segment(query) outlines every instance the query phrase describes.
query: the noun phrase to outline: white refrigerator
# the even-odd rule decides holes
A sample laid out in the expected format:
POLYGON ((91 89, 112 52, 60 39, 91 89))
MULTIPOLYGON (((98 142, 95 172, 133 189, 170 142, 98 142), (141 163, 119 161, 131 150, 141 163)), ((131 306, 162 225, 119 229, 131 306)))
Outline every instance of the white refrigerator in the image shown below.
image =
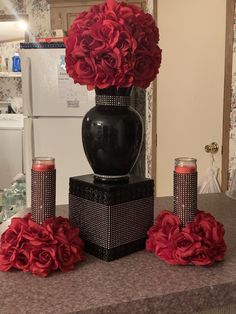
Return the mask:
POLYGON ((56 168, 56 204, 68 204, 69 182, 69 177, 91 173, 92 171, 85 155, 82 144, 81 132, 82 120, 85 114, 95 103, 94 92, 88 92, 85 86, 74 84, 73 80, 66 74, 64 57, 65 53, 65 49, 60 46, 53 45, 54 49, 48 44, 43 45, 29 44, 21 44, 21 54, 20 52, 22 72, 23 110, 25 116, 24 123, 23 153, 24 165, 24 170, 26 177, 27 206, 31 206, 31 174, 32 158, 35 156, 50 156, 55 158, 56 168))

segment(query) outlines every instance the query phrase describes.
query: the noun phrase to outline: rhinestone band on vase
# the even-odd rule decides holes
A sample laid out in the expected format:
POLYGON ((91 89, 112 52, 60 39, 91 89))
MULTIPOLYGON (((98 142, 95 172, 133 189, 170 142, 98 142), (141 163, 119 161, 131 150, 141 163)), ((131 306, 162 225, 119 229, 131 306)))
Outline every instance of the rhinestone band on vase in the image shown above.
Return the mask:
POLYGON ((133 99, 129 96, 125 96, 107 95, 96 95, 95 102, 96 100, 96 105, 116 106, 131 106, 132 100, 133 99))
POLYGON ((119 175, 115 176, 114 174, 114 176, 110 175, 102 175, 94 173, 94 176, 98 178, 105 179, 112 179, 110 180, 115 179, 129 178, 129 174, 123 175, 119 175))

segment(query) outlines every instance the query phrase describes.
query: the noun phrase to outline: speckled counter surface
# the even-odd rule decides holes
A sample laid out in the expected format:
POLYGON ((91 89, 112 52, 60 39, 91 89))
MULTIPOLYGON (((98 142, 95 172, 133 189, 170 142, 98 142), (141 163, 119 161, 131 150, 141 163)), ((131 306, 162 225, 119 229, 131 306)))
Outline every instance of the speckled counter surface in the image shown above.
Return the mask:
MULTIPOLYGON (((153 254, 141 251, 115 261, 108 263, 100 260, 87 254, 87 260, 77 266, 75 270, 67 273, 56 272, 47 278, 39 278, 31 274, 18 271, 12 271, 5 273, 0 272, 0 313, 19 314, 74 313, 89 313, 93 314, 108 313, 191 313, 217 307, 236 303, 236 201, 229 198, 223 194, 210 194, 199 196, 199 209, 213 213, 215 217, 225 225, 226 233, 225 237, 228 247, 225 261, 210 267, 178 266, 168 266, 153 254)), ((172 198, 158 198, 156 204, 156 212, 162 209, 172 209, 172 198)), ((67 208, 59 205, 57 214, 67 216, 67 208)))

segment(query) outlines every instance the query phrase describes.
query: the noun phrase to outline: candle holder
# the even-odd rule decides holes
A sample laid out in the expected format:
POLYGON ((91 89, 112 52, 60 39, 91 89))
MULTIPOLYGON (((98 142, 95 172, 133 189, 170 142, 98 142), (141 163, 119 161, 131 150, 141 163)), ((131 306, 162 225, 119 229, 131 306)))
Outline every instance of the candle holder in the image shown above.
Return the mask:
POLYGON ((155 252, 155 255, 158 256, 167 263, 173 265, 185 265, 208 266, 222 260, 226 251, 226 245, 224 239, 224 226, 214 218, 211 214, 198 209, 197 204, 197 172, 196 159, 192 158, 183 157, 175 159, 174 180, 174 212, 166 210, 162 210, 155 219, 155 223, 147 232, 148 238, 146 242, 146 250, 150 252, 155 252))
POLYGON ((55 207, 56 185, 56 177, 55 162, 54 158, 48 157, 35 157, 33 160, 31 175, 31 200, 32 220, 39 224, 42 224, 44 220, 51 217, 55 217, 55 207))
POLYGON ((174 182, 174 214, 180 218, 181 227, 183 227, 187 224, 193 221, 197 213, 197 172, 196 159, 192 158, 183 157, 175 159, 174 182))

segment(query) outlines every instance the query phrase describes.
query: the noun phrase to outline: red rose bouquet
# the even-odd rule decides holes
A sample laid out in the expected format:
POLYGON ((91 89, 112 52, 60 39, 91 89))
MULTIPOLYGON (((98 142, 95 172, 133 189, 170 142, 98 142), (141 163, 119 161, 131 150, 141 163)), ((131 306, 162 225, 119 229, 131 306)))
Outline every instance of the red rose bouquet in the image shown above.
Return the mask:
POLYGON ((74 268, 76 263, 84 260, 83 251, 83 242, 79 236, 79 229, 71 227, 68 219, 60 217, 55 217, 45 220, 42 225, 40 225, 31 220, 31 213, 22 218, 12 218, 11 223, 7 230, 1 235, 0 252, 0 271, 7 271, 13 268, 21 270, 25 272, 31 272, 36 275, 43 277, 47 276, 52 270, 60 269, 63 273, 74 268))
POLYGON ((96 87, 102 89, 112 86, 121 87, 128 87, 135 86, 143 88, 147 88, 151 82, 158 74, 161 61, 161 50, 158 45, 159 37, 159 32, 151 15, 144 12, 136 6, 124 3, 119 3, 114 0, 106 0, 106 2, 98 5, 92 6, 88 12, 82 12, 74 21, 69 30, 66 45, 66 57, 65 57, 67 73, 74 79, 74 82, 83 85, 87 85, 88 90, 92 90, 96 87))
POLYGON ((186 265, 190 264, 195 265, 212 265, 214 262, 223 260, 224 255, 226 251, 226 245, 224 241, 224 228, 222 224, 216 221, 216 220, 211 214, 199 211, 192 223, 188 224, 182 229, 180 227, 180 218, 171 212, 166 210, 161 212, 157 217, 153 226, 148 230, 148 238, 146 242, 146 251, 153 252, 168 264, 179 265, 186 265))

